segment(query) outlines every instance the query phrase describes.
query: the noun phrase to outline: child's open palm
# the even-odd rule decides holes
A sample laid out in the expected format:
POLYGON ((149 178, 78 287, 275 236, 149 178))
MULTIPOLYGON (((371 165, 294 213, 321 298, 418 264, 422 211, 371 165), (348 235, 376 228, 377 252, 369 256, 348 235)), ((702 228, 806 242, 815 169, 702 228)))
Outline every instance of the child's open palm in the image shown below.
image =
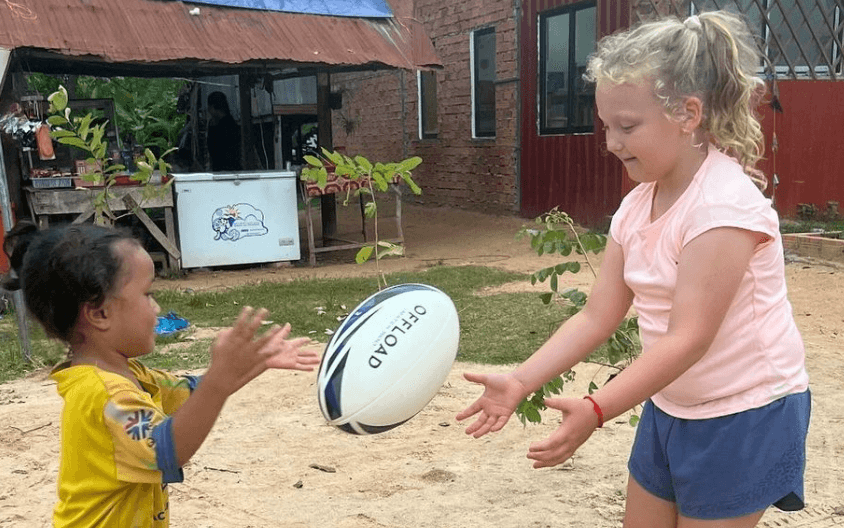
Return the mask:
POLYGON ((211 365, 205 378, 213 377, 215 381, 226 393, 231 394, 256 377, 269 367, 278 368, 297 368, 301 370, 310 370, 310 365, 319 361, 310 356, 316 356, 315 352, 301 350, 301 346, 307 339, 284 340, 291 330, 288 324, 283 327, 275 326, 256 339, 255 336, 268 312, 264 309, 255 310, 250 307, 244 307, 233 326, 220 332, 211 349, 211 365))
POLYGON ((291 327, 288 322, 275 334, 265 346, 266 351, 272 354, 265 364, 268 368, 284 369, 304 371, 312 371, 320 361, 320 355, 314 350, 301 348, 311 342, 310 338, 304 337, 287 340, 291 327))
POLYGON ((472 404, 457 415, 456 420, 461 421, 477 414, 476 420, 466 428, 465 432, 478 438, 490 432, 496 432, 503 428, 523 397, 524 387, 510 374, 481 374, 465 373, 464 377, 469 381, 483 385, 485 389, 482 395, 472 404))
POLYGON ((286 339, 290 332, 289 323, 281 327, 275 325, 260 335, 256 335, 268 312, 264 309, 256 310, 246 306, 232 326, 220 332, 211 349, 211 365, 192 395, 173 415, 173 435, 178 465, 183 465, 192 457, 210 431, 227 398, 268 368, 284 368, 298 370, 311 370, 319 360, 315 351, 301 349, 309 338, 286 339))

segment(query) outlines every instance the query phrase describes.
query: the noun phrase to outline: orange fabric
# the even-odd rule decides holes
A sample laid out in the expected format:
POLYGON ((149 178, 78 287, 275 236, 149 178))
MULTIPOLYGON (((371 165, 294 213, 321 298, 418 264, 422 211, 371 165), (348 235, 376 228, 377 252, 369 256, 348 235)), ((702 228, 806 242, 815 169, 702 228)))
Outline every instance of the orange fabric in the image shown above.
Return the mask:
POLYGON ((46 125, 41 125, 36 132, 36 140, 39 153, 39 157, 42 161, 53 160, 55 159, 55 155, 52 142, 52 139, 50 135, 50 128, 46 125))

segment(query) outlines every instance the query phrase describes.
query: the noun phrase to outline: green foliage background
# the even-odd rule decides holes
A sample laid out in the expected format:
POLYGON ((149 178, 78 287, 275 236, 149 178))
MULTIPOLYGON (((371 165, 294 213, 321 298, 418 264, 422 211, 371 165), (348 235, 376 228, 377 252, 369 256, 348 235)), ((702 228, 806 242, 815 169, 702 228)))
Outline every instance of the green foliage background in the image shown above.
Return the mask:
MULTIPOLYGON (((186 116, 177 112, 176 108, 179 92, 187 81, 167 78, 135 78, 127 77, 103 78, 80 76, 75 79, 75 98, 80 99, 90 99, 105 98, 114 100, 117 127, 123 143, 127 143, 131 135, 138 144, 148 147, 157 147, 163 151, 177 143, 178 136, 186 121, 186 116)), ((59 85, 64 85, 70 90, 70 86, 62 79, 39 73, 32 73, 27 78, 29 89, 46 96, 58 90, 59 85)))

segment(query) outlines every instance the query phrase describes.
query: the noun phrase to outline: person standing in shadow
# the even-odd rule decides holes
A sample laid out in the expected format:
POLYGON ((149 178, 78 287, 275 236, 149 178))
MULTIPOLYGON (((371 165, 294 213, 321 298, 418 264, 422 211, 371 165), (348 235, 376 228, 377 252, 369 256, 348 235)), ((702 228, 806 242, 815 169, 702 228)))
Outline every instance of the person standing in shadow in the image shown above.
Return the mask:
POLYGON ((242 170, 240 150, 240 130, 238 125, 231 114, 225 94, 219 91, 210 93, 207 100, 208 115, 207 144, 211 170, 215 172, 222 171, 235 171, 242 170))

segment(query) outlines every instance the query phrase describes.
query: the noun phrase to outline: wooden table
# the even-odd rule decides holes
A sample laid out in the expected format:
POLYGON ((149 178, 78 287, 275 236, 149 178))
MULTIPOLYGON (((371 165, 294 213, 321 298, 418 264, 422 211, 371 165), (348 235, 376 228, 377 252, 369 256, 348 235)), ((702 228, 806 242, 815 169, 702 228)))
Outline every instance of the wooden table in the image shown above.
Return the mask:
MULTIPOLYGON (((316 247, 312 215, 311 198, 337 193, 344 193, 358 189, 365 183, 358 180, 352 180, 342 177, 338 178, 333 174, 329 174, 328 180, 324 188, 320 188, 316 182, 305 182, 300 180, 302 191, 306 206, 306 222, 309 252, 309 262, 311 266, 316 266, 316 254, 323 252, 353 249, 358 249, 371 244, 367 242, 363 199, 364 195, 360 195, 360 200, 363 242, 348 240, 336 237, 328 237, 323 234, 322 247, 316 247)), ((396 178, 390 185, 390 190, 396 194, 396 212, 395 217, 398 237, 384 240, 385 242, 398 243, 403 243, 403 235, 401 217, 401 191, 399 187, 400 178, 396 178)))
MULTIPOLYGON (((137 208, 135 214, 167 252, 167 261, 164 266, 174 270, 179 270, 181 254, 177 247, 173 211, 174 204, 172 186, 168 186, 166 191, 157 193, 151 198, 143 200, 142 189, 137 186, 114 186, 109 190, 112 197, 108 202, 111 210, 118 213, 135 209, 139 202, 143 208, 137 208), (144 211, 144 209, 164 208, 166 234, 160 230, 144 211)), ((75 189, 71 188, 53 188, 37 189, 30 187, 24 187, 32 219, 41 230, 49 227, 49 216, 61 214, 78 214, 72 223, 83 223, 94 215, 93 197, 102 191, 101 187, 75 189)))

